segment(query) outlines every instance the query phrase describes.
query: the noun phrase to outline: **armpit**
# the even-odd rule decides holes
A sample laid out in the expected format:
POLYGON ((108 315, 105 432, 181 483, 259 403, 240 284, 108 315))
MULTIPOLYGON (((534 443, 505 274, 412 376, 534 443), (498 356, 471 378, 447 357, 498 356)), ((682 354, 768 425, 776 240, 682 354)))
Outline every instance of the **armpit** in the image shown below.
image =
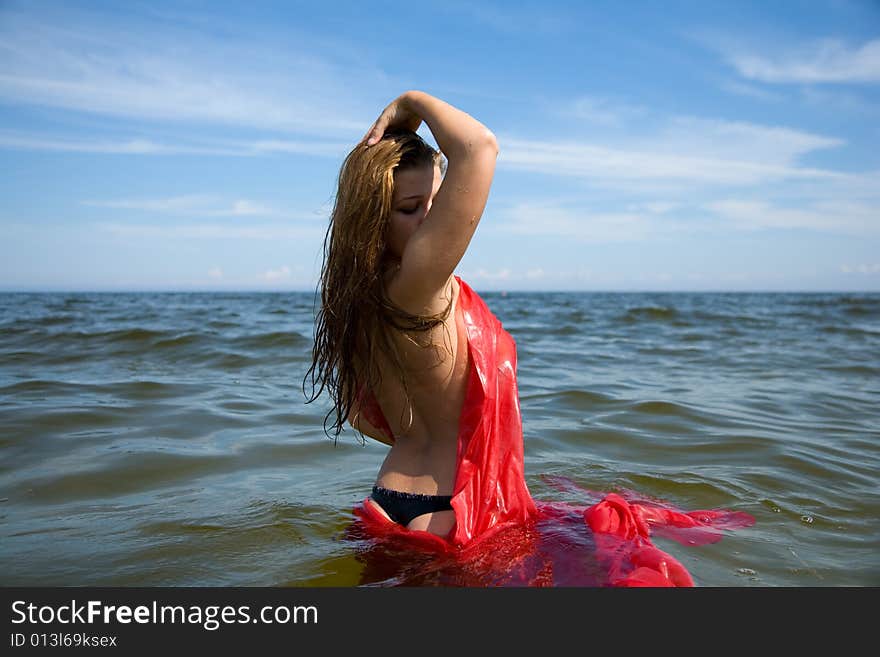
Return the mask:
POLYGON ((363 413, 357 415, 357 409, 353 409, 352 413, 348 417, 349 424, 355 429, 359 431, 365 435, 385 444, 390 445, 394 445, 394 437, 381 430, 365 419, 363 413))
POLYGON ((364 386, 360 389, 356 400, 349 415, 348 419, 351 426, 374 439, 389 445, 394 444, 394 435, 379 405, 371 391, 364 386))

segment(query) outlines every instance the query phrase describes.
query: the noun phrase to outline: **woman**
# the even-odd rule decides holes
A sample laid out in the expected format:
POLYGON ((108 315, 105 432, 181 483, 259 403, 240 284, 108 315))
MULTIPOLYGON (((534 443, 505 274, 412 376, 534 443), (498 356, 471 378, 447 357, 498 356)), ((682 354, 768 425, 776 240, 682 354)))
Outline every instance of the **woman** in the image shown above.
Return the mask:
POLYGON ((488 198, 498 152, 497 139, 487 127, 464 112, 422 91, 408 91, 390 103, 345 161, 340 172, 337 195, 325 243, 321 287, 322 306, 318 314, 312 367, 313 400, 327 387, 334 402, 332 427, 338 437, 346 420, 357 430, 391 446, 363 511, 372 519, 448 538, 461 545, 496 525, 525 521, 535 510, 523 477, 522 433, 515 377, 515 345, 479 297, 454 272, 474 235, 488 198), (415 133, 424 120, 443 154, 434 150, 415 133))
MULTIPOLYGON (((543 585, 689 586, 694 583, 682 565, 650 543, 652 530, 689 545, 718 541, 722 530, 748 526, 755 520, 744 513, 721 511, 684 512, 662 503, 610 494, 591 506, 532 501, 524 477, 522 427, 516 378, 516 345, 482 300, 454 271, 471 241, 488 198, 499 147, 492 132, 471 116, 424 92, 408 91, 389 104, 341 167, 337 195, 325 243, 313 361, 306 378, 311 375, 314 401, 326 387, 334 401, 332 426, 337 437, 347 420, 357 430, 391 446, 370 496, 356 511, 367 529, 381 537, 455 556, 454 568, 476 566, 476 578, 464 577, 458 569, 450 581, 507 582, 543 585), (448 162, 414 133, 425 120, 448 162), (600 564, 604 571, 597 577, 591 564, 600 564)), ((555 478, 562 491, 589 494, 570 482, 555 478)), ((377 564, 390 562, 381 552, 377 564)))

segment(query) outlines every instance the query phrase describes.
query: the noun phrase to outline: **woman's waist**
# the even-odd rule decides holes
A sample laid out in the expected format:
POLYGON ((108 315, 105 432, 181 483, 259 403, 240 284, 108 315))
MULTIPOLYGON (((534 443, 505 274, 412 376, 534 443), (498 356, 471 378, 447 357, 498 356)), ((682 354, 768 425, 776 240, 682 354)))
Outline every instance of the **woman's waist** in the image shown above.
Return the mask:
POLYGON ((403 492, 433 495, 451 495, 455 484, 456 472, 456 450, 454 445, 442 450, 433 449, 426 452, 410 449, 401 449, 400 440, 390 450, 377 476, 376 485, 386 488, 403 492))

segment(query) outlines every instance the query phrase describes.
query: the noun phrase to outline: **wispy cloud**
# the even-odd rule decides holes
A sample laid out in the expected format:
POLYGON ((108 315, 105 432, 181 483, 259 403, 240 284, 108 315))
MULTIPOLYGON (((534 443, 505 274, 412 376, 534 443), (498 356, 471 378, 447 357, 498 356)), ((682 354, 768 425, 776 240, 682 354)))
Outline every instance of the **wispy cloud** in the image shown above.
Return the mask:
MULTIPOLYGON (((500 166, 558 176, 574 176, 598 182, 625 184, 634 181, 676 182, 703 185, 748 185, 788 179, 830 180, 843 177, 836 172, 796 166, 788 162, 795 153, 809 151, 808 144, 795 145, 789 137, 795 132, 784 133, 763 132, 769 141, 762 144, 755 140, 759 153, 749 153, 744 142, 731 139, 738 131, 741 139, 748 130, 729 129, 729 142, 713 142, 704 135, 682 135, 682 141, 670 138, 628 147, 612 147, 584 142, 527 140, 506 136, 501 139, 500 166)), ((815 138, 810 142, 813 148, 840 144, 838 140, 815 138)))
POLYGON ((280 214, 275 210, 262 204, 245 199, 234 200, 230 202, 211 195, 191 195, 160 199, 131 199, 96 201, 83 201, 82 204, 86 206, 143 211, 154 213, 199 216, 266 216, 280 214))
POLYGON ((263 272, 260 276, 261 279, 270 282, 274 282, 282 280, 289 279, 291 275, 291 268, 287 265, 282 265, 280 268, 263 272))
POLYGON ((208 270, 207 274, 210 278, 219 280, 223 278, 223 274, 222 269, 218 266, 216 266, 208 270))
POLYGON ((760 54, 733 49, 725 53, 725 58, 744 78, 770 83, 852 83, 880 81, 880 39, 875 39, 858 46, 847 44, 835 39, 823 39, 777 52, 760 54))
POLYGON ((766 102, 780 102, 785 99, 782 95, 754 85, 741 82, 728 80, 721 83, 720 88, 725 92, 766 102))
POLYGON ((223 149, 162 144, 148 139, 109 140, 105 139, 73 139, 61 137, 45 137, 5 132, 0 134, 0 148, 68 152, 117 154, 160 155, 181 154, 236 155, 246 154, 228 149, 223 149))
POLYGON ((277 153, 306 155, 331 158, 341 158, 353 144, 344 142, 315 140, 308 141, 272 140, 241 141, 205 138, 196 143, 183 138, 171 143, 139 138, 123 139, 93 138, 89 139, 77 139, 40 135, 8 132, 0 132, 0 148, 9 149, 66 152, 135 155, 204 155, 242 157, 255 157, 277 153))
MULTIPOLYGON (((586 243, 617 243, 641 241, 661 235, 662 230, 659 224, 646 214, 634 213, 604 213, 539 203, 520 203, 498 213, 502 218, 499 230, 516 234, 537 236, 541 235, 554 236, 586 243)), ((668 232, 677 230, 669 221, 664 229, 668 232)))
POLYGON ((575 99, 558 110, 551 106, 546 109, 552 113, 564 117, 607 126, 616 126, 639 118, 648 114, 648 110, 640 106, 626 103, 603 97, 582 96, 575 99))
POLYGON ((801 156, 817 150, 839 147, 845 144, 844 140, 786 127, 698 117, 680 116, 669 119, 656 138, 647 139, 647 145, 650 150, 666 154, 676 152, 703 159, 793 167, 801 156))
POLYGON ((27 14, 8 9, 0 26, 0 98, 8 103, 40 105, 115 117, 208 124, 233 125, 317 135, 361 134, 364 129, 362 116, 373 113, 373 108, 358 114, 359 98, 354 90, 373 83, 383 86, 388 82, 381 71, 353 62, 336 62, 309 52, 307 42, 299 49, 292 45, 303 42, 293 34, 286 44, 267 44, 262 47, 237 40, 233 32, 221 41, 188 26, 170 30, 141 19, 123 22, 98 12, 76 11, 57 7, 27 14))
POLYGON ((623 212, 605 212, 551 203, 526 202, 496 211, 500 221, 491 230, 504 233, 561 238, 582 243, 646 243, 668 238, 675 239, 702 234, 717 236, 729 230, 758 231, 774 229, 807 230, 831 234, 852 235, 875 238, 880 235, 880 210, 874 205, 862 202, 818 201, 795 207, 767 200, 726 198, 715 201, 687 205, 659 201, 626 205, 623 212))
POLYGON ((314 141, 310 142, 283 140, 262 140, 249 143, 241 143, 240 148, 253 154, 282 153, 312 155, 324 157, 338 157, 352 148, 353 144, 348 142, 330 141, 314 141))
POLYGON ((513 272, 508 268, 504 268, 497 270, 488 270, 484 268, 480 268, 467 274, 467 278, 477 281, 491 281, 493 282, 510 280, 513 276, 513 272))
POLYGON ((861 203, 829 201, 815 203, 803 208, 788 207, 759 200, 748 200, 726 199, 706 204, 705 208, 730 225, 743 230, 788 229, 807 229, 824 232, 871 236, 875 237, 880 236, 880 209, 872 205, 861 203))
POLYGON ((288 240, 312 240, 317 244, 324 234, 324 230, 317 226, 253 225, 232 225, 202 224, 165 226, 150 224, 106 223, 96 222, 93 227, 99 231, 121 237, 172 240, 186 239, 249 240, 279 241, 288 240))
POLYGON ((800 96, 804 102, 810 105, 836 109, 844 112, 870 115, 874 118, 880 117, 880 104, 871 101, 852 93, 843 92, 839 88, 831 91, 814 87, 802 87, 800 91, 800 96))
POLYGON ((840 266, 840 271, 843 273, 872 274, 876 274, 880 273, 880 263, 867 264, 863 263, 862 264, 854 265, 844 264, 840 266))
POLYGON ((466 15, 469 19, 500 33, 513 35, 524 34, 531 36, 536 34, 550 35, 568 33, 574 24, 573 17, 563 14, 560 8, 539 3, 534 5, 506 3, 496 5, 485 1, 477 3, 446 0, 436 8, 466 15))

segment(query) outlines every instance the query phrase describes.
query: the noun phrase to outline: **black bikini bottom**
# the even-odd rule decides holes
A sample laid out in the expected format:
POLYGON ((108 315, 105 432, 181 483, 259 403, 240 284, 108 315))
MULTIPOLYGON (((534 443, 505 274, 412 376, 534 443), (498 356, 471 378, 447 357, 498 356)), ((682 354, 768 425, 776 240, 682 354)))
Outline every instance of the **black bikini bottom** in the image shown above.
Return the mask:
POLYGON ((452 510, 451 502, 452 496, 445 496, 410 493, 374 486, 372 489, 371 498, 378 503, 393 521, 405 526, 409 524, 415 517, 428 513, 446 510, 452 510))

